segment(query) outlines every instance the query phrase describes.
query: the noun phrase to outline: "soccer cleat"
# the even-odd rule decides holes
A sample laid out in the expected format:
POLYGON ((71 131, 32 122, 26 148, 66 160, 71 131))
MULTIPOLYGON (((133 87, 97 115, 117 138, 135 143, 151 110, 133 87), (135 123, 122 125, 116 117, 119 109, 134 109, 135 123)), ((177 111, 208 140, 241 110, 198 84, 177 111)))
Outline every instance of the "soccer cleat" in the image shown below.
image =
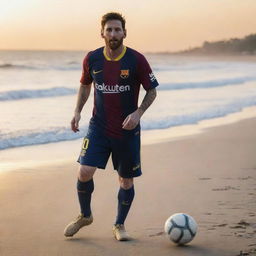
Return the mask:
POLYGON ((114 236, 118 241, 126 241, 131 240, 130 236, 128 234, 125 229, 125 228, 123 224, 116 224, 113 226, 113 230, 114 236))
POLYGON ((66 237, 70 237, 77 233, 82 227, 89 225, 93 222, 93 218, 92 214, 90 217, 84 217, 83 214, 80 214, 76 219, 66 226, 65 231, 64 229, 64 234, 66 237))

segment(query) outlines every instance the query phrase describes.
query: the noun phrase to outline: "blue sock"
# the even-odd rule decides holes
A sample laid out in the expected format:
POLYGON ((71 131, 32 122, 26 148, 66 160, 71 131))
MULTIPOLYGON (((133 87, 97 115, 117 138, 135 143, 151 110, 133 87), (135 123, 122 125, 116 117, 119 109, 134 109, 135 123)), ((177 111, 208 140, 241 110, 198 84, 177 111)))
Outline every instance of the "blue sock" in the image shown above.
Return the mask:
POLYGON ((134 187, 133 185, 130 189, 126 190, 120 187, 118 195, 118 212, 115 224, 124 224, 124 222, 127 216, 133 200, 135 194, 134 187))
POLYGON ((77 184, 77 189, 81 212, 85 217, 89 217, 91 214, 91 195, 94 189, 94 184, 93 179, 90 180, 86 182, 83 182, 78 179, 77 184))

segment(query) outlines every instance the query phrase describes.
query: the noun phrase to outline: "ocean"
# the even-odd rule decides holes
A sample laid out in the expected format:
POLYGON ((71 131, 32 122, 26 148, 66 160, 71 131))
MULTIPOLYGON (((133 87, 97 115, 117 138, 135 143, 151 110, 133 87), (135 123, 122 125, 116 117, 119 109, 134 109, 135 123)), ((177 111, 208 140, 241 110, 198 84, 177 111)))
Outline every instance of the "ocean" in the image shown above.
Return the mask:
MULTIPOLYGON (((58 142, 77 139, 85 135, 92 112, 93 102, 93 93, 84 107, 80 124, 80 132, 75 134, 70 129, 70 121, 73 115, 82 67, 82 62, 86 52, 78 51, 0 51, 0 150, 5 150, 9 148, 58 142)), ((195 124, 201 121, 224 116, 241 111, 245 108, 256 105, 256 61, 239 58, 215 58, 188 56, 182 56, 166 54, 145 54, 159 83, 157 99, 144 115, 141 121, 142 130, 148 130, 165 129, 190 124, 195 124)), ((140 102, 146 92, 141 88, 140 102)))

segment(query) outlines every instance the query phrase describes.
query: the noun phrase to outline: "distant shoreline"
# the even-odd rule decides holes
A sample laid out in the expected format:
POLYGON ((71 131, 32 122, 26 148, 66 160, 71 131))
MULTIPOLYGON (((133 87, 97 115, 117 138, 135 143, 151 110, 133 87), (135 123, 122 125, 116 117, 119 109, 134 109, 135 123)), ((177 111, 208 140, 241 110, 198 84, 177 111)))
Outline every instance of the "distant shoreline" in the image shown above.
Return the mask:
MULTIPOLYGON (((178 52, 162 51, 164 52, 158 51, 160 52, 149 52, 145 51, 147 52, 143 52, 143 54, 148 55, 171 55, 179 57, 205 57, 217 58, 224 57, 248 57, 252 57, 252 58, 256 57, 256 53, 252 54, 248 53, 201 53, 183 52, 185 51, 178 52)), ((16 53, 25 52, 35 53, 40 52, 78 52, 85 53, 90 51, 88 50, 53 50, 39 49, 33 50, 35 49, 29 50, 31 49, 0 49, 0 53, 3 52, 18 52, 16 53)))
MULTIPOLYGON (((256 56, 256 34, 251 34, 241 38, 233 38, 226 40, 213 41, 211 42, 205 41, 201 46, 197 47, 189 47, 188 49, 176 51, 167 51, 169 50, 152 52, 148 51, 145 51, 144 54, 150 54, 183 56, 242 56, 256 56)), ((26 51, 31 52, 42 52, 40 51, 49 52, 87 52, 90 50, 82 49, 78 50, 62 49, 31 49, 0 49, 0 52, 13 51, 22 52, 26 51)))

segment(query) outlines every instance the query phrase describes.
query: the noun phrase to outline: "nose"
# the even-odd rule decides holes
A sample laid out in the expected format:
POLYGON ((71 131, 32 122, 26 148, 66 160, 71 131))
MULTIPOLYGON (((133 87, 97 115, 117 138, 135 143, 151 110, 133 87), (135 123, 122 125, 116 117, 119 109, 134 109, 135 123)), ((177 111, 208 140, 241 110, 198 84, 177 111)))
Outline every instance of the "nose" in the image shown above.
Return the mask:
POLYGON ((115 37, 116 36, 116 32, 113 28, 113 30, 111 30, 110 35, 111 37, 115 37))

